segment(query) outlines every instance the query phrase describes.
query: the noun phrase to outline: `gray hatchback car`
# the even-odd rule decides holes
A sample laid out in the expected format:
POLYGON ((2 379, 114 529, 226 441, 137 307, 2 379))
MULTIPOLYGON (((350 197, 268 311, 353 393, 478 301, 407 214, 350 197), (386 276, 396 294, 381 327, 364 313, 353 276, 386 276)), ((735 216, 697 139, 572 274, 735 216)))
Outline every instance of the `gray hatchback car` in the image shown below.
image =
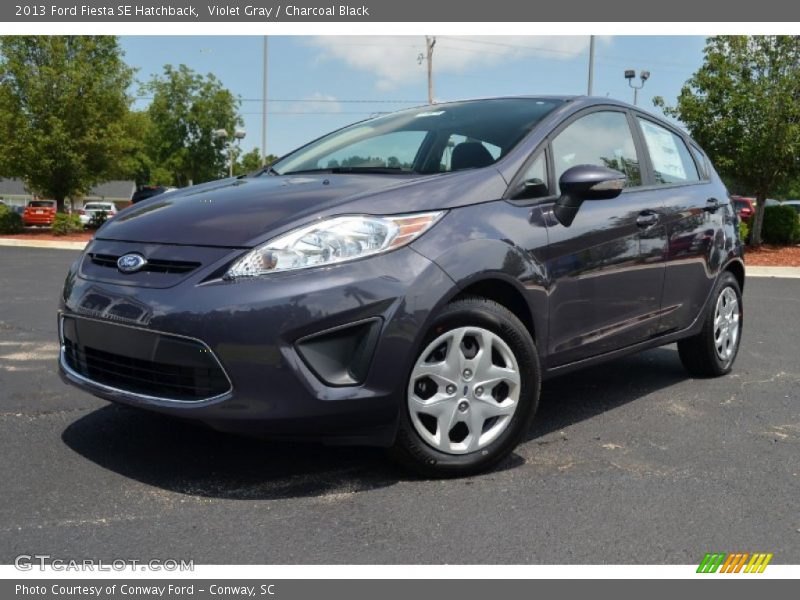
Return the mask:
POLYGON ((64 380, 104 399, 180 417, 198 419, 217 429, 275 438, 387 446, 395 457, 422 474, 436 476, 471 474, 490 468, 512 451, 533 422, 542 380, 630 353, 677 341, 681 361, 694 376, 721 376, 731 370, 741 340, 744 269, 736 215, 723 184, 700 147, 676 127, 625 103, 586 97, 513 97, 456 102, 411 109, 356 123, 312 142, 253 175, 215 181, 143 200, 104 225, 68 273, 59 310, 60 368, 64 380))

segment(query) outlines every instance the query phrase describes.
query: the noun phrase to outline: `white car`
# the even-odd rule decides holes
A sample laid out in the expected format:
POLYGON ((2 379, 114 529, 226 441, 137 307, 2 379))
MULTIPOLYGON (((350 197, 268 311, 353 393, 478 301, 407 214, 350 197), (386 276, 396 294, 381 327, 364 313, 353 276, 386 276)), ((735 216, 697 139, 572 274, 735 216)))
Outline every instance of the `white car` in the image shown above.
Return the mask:
POLYGON ((798 214, 799 217, 800 215, 800 200, 786 200, 781 204, 789 206, 795 210, 798 214))
POLYGON ((95 216, 102 212, 106 212, 107 219, 111 219, 117 212, 116 208, 113 202, 89 202, 78 213, 81 224, 85 226, 89 224, 95 216))

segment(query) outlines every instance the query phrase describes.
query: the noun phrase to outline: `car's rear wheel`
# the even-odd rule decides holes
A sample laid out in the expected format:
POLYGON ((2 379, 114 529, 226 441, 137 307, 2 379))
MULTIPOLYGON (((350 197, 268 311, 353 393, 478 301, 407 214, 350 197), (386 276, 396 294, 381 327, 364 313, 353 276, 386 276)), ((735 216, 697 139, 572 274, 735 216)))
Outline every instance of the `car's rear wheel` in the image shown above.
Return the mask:
POLYGON ((398 435, 392 454, 405 465, 426 476, 456 476, 473 474, 490 468, 512 451, 529 427, 537 406, 540 386, 540 370, 536 348, 528 331, 516 316, 498 303, 484 298, 470 297, 450 303, 435 319, 415 360, 409 375, 398 435))
POLYGON ((720 277, 716 284, 712 298, 704 318, 703 330, 695 336, 678 342, 679 356, 685 368, 693 375, 703 377, 715 377, 727 374, 731 370, 739 349, 741 339, 743 308, 740 286, 735 276, 729 272, 725 272, 720 277))

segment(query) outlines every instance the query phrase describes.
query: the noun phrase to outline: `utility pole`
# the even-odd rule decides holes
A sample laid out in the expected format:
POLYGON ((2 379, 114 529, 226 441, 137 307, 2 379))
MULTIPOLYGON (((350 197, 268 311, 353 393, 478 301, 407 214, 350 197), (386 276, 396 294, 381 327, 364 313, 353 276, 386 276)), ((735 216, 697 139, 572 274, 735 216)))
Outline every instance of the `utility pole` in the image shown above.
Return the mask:
POLYGON ((433 74, 432 67, 433 52, 436 42, 436 38, 433 36, 426 36, 426 49, 427 71, 428 99, 428 104, 434 104, 433 74))
POLYGON ((595 44, 595 36, 590 34, 589 60, 588 71, 588 82, 587 95, 592 97, 593 91, 593 76, 594 66, 595 44))
POLYGON ((267 94, 268 84, 267 86, 268 68, 268 35, 263 36, 263 66, 262 89, 262 132, 261 155, 261 162, 262 166, 266 166, 267 149, 266 151, 267 137, 267 109, 268 103, 267 94))

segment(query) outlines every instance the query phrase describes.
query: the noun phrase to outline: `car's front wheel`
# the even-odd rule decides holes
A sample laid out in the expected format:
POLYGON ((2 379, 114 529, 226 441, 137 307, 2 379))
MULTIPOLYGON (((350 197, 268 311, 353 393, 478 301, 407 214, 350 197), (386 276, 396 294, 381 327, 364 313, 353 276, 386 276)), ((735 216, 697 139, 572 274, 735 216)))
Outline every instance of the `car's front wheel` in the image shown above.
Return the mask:
POLYGON ((529 332, 520 320, 502 305, 484 298, 467 297, 448 304, 434 320, 409 375, 398 435, 392 454, 405 465, 426 476, 456 476, 473 474, 490 468, 512 451, 529 428, 538 403, 540 384, 540 370, 536 348, 529 332))

